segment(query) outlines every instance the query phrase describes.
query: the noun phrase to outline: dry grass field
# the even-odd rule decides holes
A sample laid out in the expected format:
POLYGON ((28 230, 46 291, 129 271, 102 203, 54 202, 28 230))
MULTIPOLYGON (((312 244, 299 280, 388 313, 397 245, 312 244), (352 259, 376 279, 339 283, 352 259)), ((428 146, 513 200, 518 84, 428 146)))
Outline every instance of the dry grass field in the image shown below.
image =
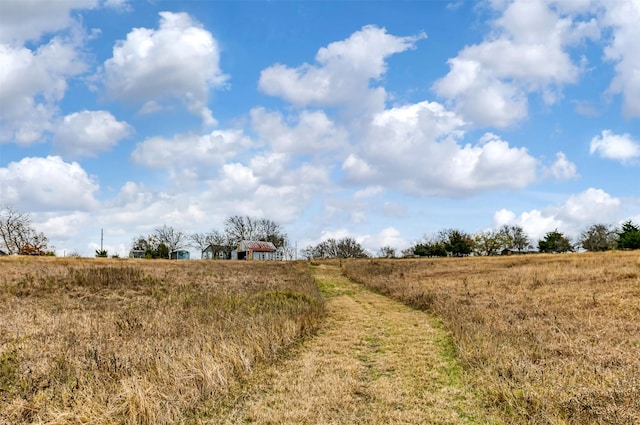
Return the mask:
POLYGON ((640 252, 610 252, 598 254, 541 255, 480 258, 352 261, 344 263, 343 270, 348 277, 415 307, 430 311, 442 318, 445 327, 451 331, 460 357, 484 399, 487 409, 498 409, 507 424, 640 424, 640 252))
POLYGON ((226 392, 233 383, 246 376, 258 362, 269 359, 301 337, 314 331, 324 316, 324 302, 305 264, 196 261, 185 262, 97 259, 25 258, 12 257, 0 259, 0 423, 99 424, 168 424, 188 421, 201 403, 226 392))

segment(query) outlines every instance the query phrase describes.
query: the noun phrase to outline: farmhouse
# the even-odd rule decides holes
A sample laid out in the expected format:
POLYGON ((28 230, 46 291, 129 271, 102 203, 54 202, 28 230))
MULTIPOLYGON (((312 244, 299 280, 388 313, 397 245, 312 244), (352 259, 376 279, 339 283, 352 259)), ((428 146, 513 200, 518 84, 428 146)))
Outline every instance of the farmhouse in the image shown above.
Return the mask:
POLYGON ((260 241, 254 241, 242 240, 236 250, 232 251, 232 259, 245 260, 280 260, 281 258, 274 244, 270 242, 260 241))

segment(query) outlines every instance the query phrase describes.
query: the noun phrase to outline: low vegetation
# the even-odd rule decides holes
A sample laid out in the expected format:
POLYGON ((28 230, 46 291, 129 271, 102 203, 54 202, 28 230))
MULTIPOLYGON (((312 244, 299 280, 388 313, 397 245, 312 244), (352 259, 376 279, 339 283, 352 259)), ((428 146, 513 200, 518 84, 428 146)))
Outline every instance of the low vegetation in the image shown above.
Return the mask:
POLYGON ((483 395, 487 408, 500 410, 506 423, 539 424, 640 424, 640 252, 613 252, 554 255, 530 255, 502 257, 348 261, 343 264, 343 270, 348 277, 415 307, 430 311, 440 316, 453 335, 458 355, 483 395))
POLYGON ((165 261, 4 257, 0 264, 0 423, 23 423, 164 424, 181 422, 204 401, 225 393, 231 385, 249 373, 258 362, 268 359, 303 336, 313 332, 324 315, 324 303, 305 264, 285 263, 177 262, 165 261))

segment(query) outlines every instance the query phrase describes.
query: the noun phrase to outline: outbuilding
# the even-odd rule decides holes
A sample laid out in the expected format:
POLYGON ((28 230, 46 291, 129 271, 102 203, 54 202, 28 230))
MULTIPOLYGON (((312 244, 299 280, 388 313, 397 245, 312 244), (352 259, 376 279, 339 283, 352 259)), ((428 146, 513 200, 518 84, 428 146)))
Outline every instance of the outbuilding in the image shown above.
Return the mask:
POLYGON ((170 259, 183 260, 189 260, 190 258, 190 252, 187 250, 182 249, 179 249, 171 251, 170 255, 170 259))
POLYGON ((272 242, 243 240, 239 244, 236 255, 238 260, 278 260, 279 255, 275 246, 272 242))

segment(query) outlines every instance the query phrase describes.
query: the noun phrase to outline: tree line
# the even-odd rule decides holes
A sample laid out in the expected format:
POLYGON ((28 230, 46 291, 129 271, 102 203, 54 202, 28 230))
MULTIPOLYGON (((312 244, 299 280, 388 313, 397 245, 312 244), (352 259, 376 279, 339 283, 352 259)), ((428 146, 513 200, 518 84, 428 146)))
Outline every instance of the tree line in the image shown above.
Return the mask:
POLYGON ((434 257, 478 255, 495 255, 503 253, 525 253, 529 252, 552 253, 574 252, 581 249, 592 252, 619 249, 640 249, 640 227, 629 219, 618 228, 604 224, 594 224, 582 233, 576 240, 572 241, 570 237, 556 229, 547 233, 535 243, 521 227, 516 225, 504 225, 498 229, 488 230, 474 234, 470 234, 458 229, 448 229, 439 231, 435 236, 425 238, 406 250, 402 252, 402 256, 434 257))
MULTIPOLYGON (((605 224, 593 224, 574 240, 556 229, 547 233, 537 241, 533 241, 521 226, 505 225, 499 228, 471 234, 458 229, 444 229, 431 236, 426 237, 398 254, 395 248, 382 246, 376 256, 385 258, 404 257, 434 257, 480 255, 495 255, 503 253, 525 253, 529 252, 558 253, 571 252, 582 249, 586 251, 604 251, 618 249, 640 249, 640 225, 628 220, 618 227, 605 224)), ((209 247, 212 258, 230 258, 232 250, 236 248, 242 240, 250 240, 272 242, 276 247, 284 250, 284 256, 293 259, 295 255, 282 226, 270 219, 236 215, 226 218, 222 229, 212 229, 208 232, 187 233, 171 226, 163 225, 147 235, 138 235, 131 241, 131 250, 141 251, 145 258, 170 258, 171 252, 192 247, 202 252, 209 247)), ((55 255, 55 247, 49 246, 48 238, 32 226, 31 215, 9 207, 0 207, 0 250, 7 254, 32 255, 55 255)), ((310 245, 300 251, 303 258, 311 259, 324 258, 365 258, 372 255, 350 236, 339 239, 329 238, 315 245, 310 245)), ((108 256, 107 250, 96 250, 96 257, 108 256)))

